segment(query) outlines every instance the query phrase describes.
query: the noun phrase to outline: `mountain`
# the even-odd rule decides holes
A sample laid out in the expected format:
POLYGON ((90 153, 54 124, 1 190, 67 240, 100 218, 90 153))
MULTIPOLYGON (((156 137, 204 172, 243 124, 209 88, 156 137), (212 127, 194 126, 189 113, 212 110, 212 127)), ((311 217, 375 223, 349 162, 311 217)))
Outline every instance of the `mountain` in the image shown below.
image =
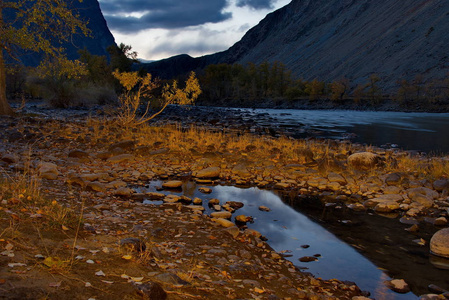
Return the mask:
POLYGON ((79 35, 75 37, 72 47, 68 47, 67 53, 69 58, 79 57, 77 50, 86 48, 92 54, 102 56, 109 56, 106 50, 106 48, 112 45, 116 45, 115 40, 107 25, 106 21, 101 11, 98 0, 83 0, 82 2, 67 0, 71 2, 74 7, 75 11, 79 13, 82 20, 86 20, 88 23, 87 27, 91 30, 91 37, 86 37, 79 35))
MULTIPOLYGON (((106 21, 100 9, 98 0, 90 0, 76 1, 66 0, 69 4, 69 6, 74 12, 79 14, 81 19, 87 23, 87 27, 91 30, 90 36, 76 35, 73 38, 69 43, 65 43, 63 46, 66 50, 67 57, 70 59, 79 59, 78 50, 86 48, 91 54, 110 57, 105 48, 111 45, 115 45, 115 41, 113 36, 109 30, 106 21)), ((41 55, 33 52, 19 52, 19 58, 23 65, 34 66, 38 65, 41 59, 41 55)), ((13 19, 14 17, 9 10, 10 15, 6 15, 5 18, 13 19)))
MULTIPOLYGON (((398 79, 412 79, 418 74, 422 74, 425 79, 443 78, 449 71, 448 49, 449 43, 449 1, 443 0, 293 0, 290 4, 266 16, 259 24, 248 31, 242 39, 226 51, 198 58, 184 57, 183 62, 177 57, 177 62, 186 64, 172 69, 176 71, 188 71, 192 68, 201 68, 212 63, 256 63, 281 61, 297 76, 310 80, 316 78, 327 81, 338 79, 344 76, 355 82, 365 82, 367 77, 374 73, 380 76, 387 89, 395 86, 398 79)), ((161 67, 173 65, 173 58, 145 66, 149 70, 159 73, 161 67)))

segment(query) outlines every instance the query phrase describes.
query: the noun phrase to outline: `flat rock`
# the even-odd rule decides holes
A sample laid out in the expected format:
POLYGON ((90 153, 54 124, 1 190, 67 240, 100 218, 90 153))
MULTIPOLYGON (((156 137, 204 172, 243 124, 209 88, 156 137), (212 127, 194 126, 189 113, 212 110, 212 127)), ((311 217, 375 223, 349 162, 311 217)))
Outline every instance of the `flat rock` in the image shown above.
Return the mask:
POLYGON ((181 181, 167 181, 169 182, 164 182, 162 185, 163 188, 178 188, 182 187, 183 182, 181 181))
POLYGON ((120 196, 127 197, 131 196, 134 192, 134 190, 126 187, 121 187, 117 189, 116 189, 114 193, 115 195, 120 196))
POLYGON ((230 219, 232 217, 232 213, 231 213, 227 211, 222 211, 218 212, 213 212, 209 215, 213 218, 217 218, 230 219))
POLYGON ((391 212, 400 208, 400 204, 394 201, 385 201, 377 204, 374 209, 376 212, 383 213, 387 213, 391 212))
POLYGON ((220 176, 221 169, 218 167, 210 167, 205 169, 204 169, 197 172, 195 176, 198 178, 216 178, 220 176))
POLYGON ((176 195, 168 195, 163 199, 164 203, 176 203, 180 201, 181 197, 176 195))
POLYGON ((212 189, 211 188, 201 187, 197 190, 200 190, 198 191, 205 194, 209 194, 212 193, 212 189))
POLYGON ((211 220, 219 224, 224 227, 229 228, 234 226, 236 225, 232 222, 226 219, 220 218, 212 218, 211 220))
POLYGON ((150 192, 146 193, 147 198, 151 200, 162 200, 166 195, 162 193, 154 192, 150 192))
POLYGON ((134 160, 134 156, 130 154, 122 154, 114 156, 108 158, 107 161, 113 163, 120 163, 129 161, 134 160))
POLYGON ((392 290, 398 293, 406 293, 410 292, 410 288, 408 284, 402 279, 394 279, 390 281, 388 281, 386 282, 387 286, 392 290))

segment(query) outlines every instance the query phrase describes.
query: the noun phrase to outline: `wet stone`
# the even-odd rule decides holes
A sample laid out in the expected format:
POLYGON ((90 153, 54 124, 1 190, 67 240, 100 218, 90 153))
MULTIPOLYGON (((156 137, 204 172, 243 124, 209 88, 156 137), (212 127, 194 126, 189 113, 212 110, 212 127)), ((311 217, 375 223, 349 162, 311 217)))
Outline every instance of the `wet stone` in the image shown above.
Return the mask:
POLYGON ((310 262, 317 261, 318 259, 317 257, 313 256, 305 256, 298 259, 300 260, 298 261, 303 262, 310 262))
POLYGON ((163 189, 164 188, 173 189, 181 188, 183 183, 182 181, 169 181, 162 184, 163 189))
POLYGON ((394 291, 398 293, 406 293, 410 292, 410 288, 408 284, 402 279, 393 279, 395 280, 387 281, 386 283, 389 288, 394 291))

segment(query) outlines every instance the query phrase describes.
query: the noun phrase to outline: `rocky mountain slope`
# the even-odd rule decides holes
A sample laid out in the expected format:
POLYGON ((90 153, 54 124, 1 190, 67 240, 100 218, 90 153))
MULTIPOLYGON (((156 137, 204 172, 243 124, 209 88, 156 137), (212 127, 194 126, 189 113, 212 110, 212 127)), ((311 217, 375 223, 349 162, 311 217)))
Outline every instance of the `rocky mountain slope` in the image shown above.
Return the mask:
MULTIPOLYGON (((281 61, 299 77, 331 81, 345 76, 355 81, 364 81, 370 74, 377 73, 388 87, 393 87, 398 79, 413 79, 417 74, 421 74, 426 78, 443 78, 449 70, 447 51, 449 44, 449 2, 442 0, 405 0, 401 1, 391 0, 293 0, 290 4, 268 15, 256 26, 248 31, 240 41, 226 51, 196 59, 196 67, 200 68, 210 63, 255 63, 281 61)), ((148 67, 158 73, 161 64, 148 67)), ((162 63, 164 67, 171 64, 170 58, 162 63)), ((187 68, 192 66, 191 57, 187 68)))
MULTIPOLYGON (((71 59, 79 58, 78 50, 86 48, 91 54, 103 56, 104 55, 108 56, 106 49, 109 46, 115 44, 114 38, 108 27, 100 8, 98 0, 83 0, 82 2, 76 1, 70 1, 70 7, 81 16, 79 17, 88 24, 87 26, 91 31, 90 36, 75 35, 70 43, 66 43, 64 46, 66 49, 67 56, 71 59)), ((40 62, 41 56, 36 53, 19 53, 19 58, 24 65, 32 66, 36 65, 40 62)))

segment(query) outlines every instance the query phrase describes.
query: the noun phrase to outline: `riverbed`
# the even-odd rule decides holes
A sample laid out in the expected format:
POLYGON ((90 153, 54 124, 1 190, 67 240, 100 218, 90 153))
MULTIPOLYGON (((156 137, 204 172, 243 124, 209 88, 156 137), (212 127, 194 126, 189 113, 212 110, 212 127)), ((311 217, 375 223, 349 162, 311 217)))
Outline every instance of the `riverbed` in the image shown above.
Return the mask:
MULTIPOLYGON (((231 186, 206 186, 212 189, 211 194, 203 194, 197 190, 203 186, 190 181, 185 181, 181 190, 173 190, 161 191, 166 194, 184 195, 191 198, 200 197, 208 215, 213 211, 207 204, 210 199, 216 198, 223 204, 227 201, 239 201, 245 205, 233 214, 233 221, 236 216, 241 214, 254 217, 254 223, 248 223, 247 227, 260 231, 268 240, 269 245, 282 254, 304 272, 309 272, 324 279, 336 278, 355 282, 362 290, 369 291, 374 299, 416 299, 418 295, 428 293, 427 286, 432 283, 447 289, 448 285, 448 271, 436 268, 430 261, 428 246, 420 246, 413 241, 418 237, 404 230, 407 226, 391 219, 369 213, 351 213, 342 207, 323 207, 318 199, 297 200, 276 191, 263 190, 255 187, 249 188, 242 188, 231 186), (397 278, 407 280, 413 291, 406 294, 398 294, 387 288, 384 281, 397 278), (306 256, 316 256, 318 260, 306 263, 298 260, 306 256), (258 210, 261 205, 271 208, 269 212, 258 210)), ((147 187, 139 190, 141 192, 153 192, 162 185, 162 181, 151 181, 147 187)), ((421 236, 430 237, 432 229, 422 226, 421 236)), ((145 203, 156 203, 147 199, 145 203)))

